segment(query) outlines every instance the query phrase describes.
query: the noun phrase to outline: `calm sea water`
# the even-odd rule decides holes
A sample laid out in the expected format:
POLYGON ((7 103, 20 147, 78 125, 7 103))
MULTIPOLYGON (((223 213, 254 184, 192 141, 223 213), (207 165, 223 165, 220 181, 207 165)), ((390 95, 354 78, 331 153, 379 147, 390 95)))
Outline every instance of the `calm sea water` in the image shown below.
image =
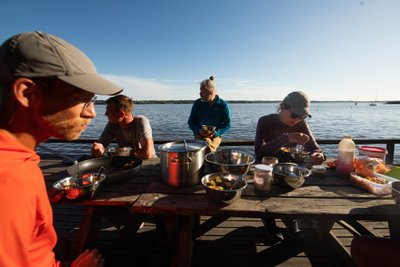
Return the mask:
MULTIPOLYGON (((379 104, 378 106, 371 106, 367 103, 360 103, 356 105, 348 101, 348 103, 312 103, 311 108, 313 116, 308 122, 314 135, 317 139, 339 139, 347 133, 355 138, 400 138, 400 105, 379 104)), ((134 111, 135 115, 143 115, 150 119, 153 132, 153 138, 158 140, 162 139, 173 140, 192 139, 193 135, 188 127, 187 121, 192 104, 137 104, 134 111)), ((257 122, 259 117, 276 112, 278 107, 278 103, 262 103, 258 104, 229 104, 231 112, 232 126, 231 130, 222 137, 226 139, 237 140, 242 139, 247 140, 254 139, 257 122)), ((105 105, 96 105, 97 116, 81 136, 85 138, 98 138, 107 122, 107 118, 104 114, 105 110, 105 105)), ((89 154, 89 146, 79 145, 71 145, 47 144, 47 146, 65 154, 89 154)), ((336 156, 336 145, 321 146, 328 156, 336 156)), ((395 162, 400 163, 400 145, 397 145, 395 155, 395 162)), ((253 147, 246 147, 247 152, 253 152, 253 147)))

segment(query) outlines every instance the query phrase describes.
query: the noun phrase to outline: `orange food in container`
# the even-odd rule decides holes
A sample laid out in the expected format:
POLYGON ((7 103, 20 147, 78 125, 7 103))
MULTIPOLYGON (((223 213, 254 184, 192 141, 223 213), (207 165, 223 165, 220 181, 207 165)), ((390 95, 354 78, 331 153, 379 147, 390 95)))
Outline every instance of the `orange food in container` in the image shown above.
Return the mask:
POLYGON ((375 173, 379 173, 383 174, 389 171, 390 169, 385 163, 382 159, 381 159, 370 157, 362 156, 364 157, 358 157, 354 159, 354 169, 357 174, 366 177, 370 177, 374 176, 375 173))
POLYGON ((350 181, 355 185, 369 192, 379 196, 384 195, 391 194, 392 192, 391 188, 386 182, 384 178, 376 177, 375 176, 369 177, 364 177, 360 176, 353 172, 350 175, 350 181))

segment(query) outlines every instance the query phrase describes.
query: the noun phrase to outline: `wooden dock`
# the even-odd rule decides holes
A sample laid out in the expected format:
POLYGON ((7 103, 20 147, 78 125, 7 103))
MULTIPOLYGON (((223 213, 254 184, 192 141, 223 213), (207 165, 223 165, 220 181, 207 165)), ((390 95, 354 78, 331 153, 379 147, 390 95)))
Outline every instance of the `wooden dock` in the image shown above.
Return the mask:
MULTIPOLYGON (((310 221, 301 221, 300 225, 305 237, 300 241, 296 241, 286 238, 284 242, 273 244, 266 238, 261 220, 254 218, 230 218, 195 240, 192 261, 192 267, 233 266, 245 267, 250 266, 346 266, 345 262, 341 261, 338 255, 339 251, 333 250, 326 239, 322 240, 317 238, 317 234, 313 229, 310 221)), ((174 246, 174 236, 166 236, 157 231, 154 217, 147 217, 142 228, 136 233, 125 233, 124 228, 118 229, 112 226, 110 222, 103 220, 96 247, 100 249, 106 258, 106 266, 169 266, 174 246)), ((74 241, 83 215, 83 207, 78 205, 60 204, 53 204, 55 229, 60 239, 74 241)), ((344 248, 349 249, 351 241, 354 235, 373 233, 378 236, 389 236, 388 224, 384 222, 360 221, 361 228, 355 229, 342 222, 337 222, 332 231, 344 248)), ((41 167, 45 175, 47 184, 49 188, 53 182, 68 175, 65 170, 68 165, 63 164, 62 159, 51 157, 42 157, 41 167)), ((285 227, 279 219, 277 223, 285 235, 285 227)), ((205 216, 200 219, 206 220, 205 216)))

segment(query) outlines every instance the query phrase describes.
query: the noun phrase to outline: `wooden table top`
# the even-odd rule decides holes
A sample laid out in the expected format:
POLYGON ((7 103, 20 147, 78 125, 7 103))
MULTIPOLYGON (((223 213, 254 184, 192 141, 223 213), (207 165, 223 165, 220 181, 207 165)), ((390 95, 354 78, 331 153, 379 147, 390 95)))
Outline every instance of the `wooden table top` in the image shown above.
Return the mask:
MULTIPOLYGON (((386 220, 400 218, 400 209, 395 203, 391 195, 379 196, 369 193, 351 184, 349 179, 337 177, 334 170, 329 169, 325 177, 321 178, 312 176, 307 177, 305 183, 299 188, 292 190, 273 184, 270 193, 260 195, 255 193, 253 185, 253 167, 245 177, 248 182, 248 186, 244 191, 241 198, 232 204, 228 205, 212 202, 208 197, 202 185, 191 187, 174 187, 164 184, 161 179, 160 159, 143 160, 142 170, 132 178, 113 184, 104 185, 94 198, 81 203, 85 205, 108 206, 131 205, 134 212, 155 213, 167 213, 181 215, 217 215, 221 214, 230 216, 251 217, 261 217, 267 215, 278 217, 292 216, 299 217, 334 218, 339 219, 344 218, 365 219, 386 220)), ((55 174, 59 179, 68 175, 62 168, 58 165, 58 172, 52 171, 52 167, 42 166, 47 179, 55 174)), ((211 173, 210 169, 206 165, 204 173, 211 173)))

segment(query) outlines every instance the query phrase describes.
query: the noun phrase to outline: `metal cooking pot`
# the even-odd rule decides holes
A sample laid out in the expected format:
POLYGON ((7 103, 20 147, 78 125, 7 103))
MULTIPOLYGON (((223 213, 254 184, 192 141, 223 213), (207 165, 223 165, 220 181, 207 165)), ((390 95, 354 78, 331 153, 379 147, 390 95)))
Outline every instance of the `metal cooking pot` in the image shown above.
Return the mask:
POLYGON ((163 182, 171 186, 178 187, 194 186, 200 183, 202 175, 205 151, 207 144, 204 140, 190 140, 188 141, 185 140, 181 141, 176 141, 167 143, 159 146, 162 178, 163 182))

